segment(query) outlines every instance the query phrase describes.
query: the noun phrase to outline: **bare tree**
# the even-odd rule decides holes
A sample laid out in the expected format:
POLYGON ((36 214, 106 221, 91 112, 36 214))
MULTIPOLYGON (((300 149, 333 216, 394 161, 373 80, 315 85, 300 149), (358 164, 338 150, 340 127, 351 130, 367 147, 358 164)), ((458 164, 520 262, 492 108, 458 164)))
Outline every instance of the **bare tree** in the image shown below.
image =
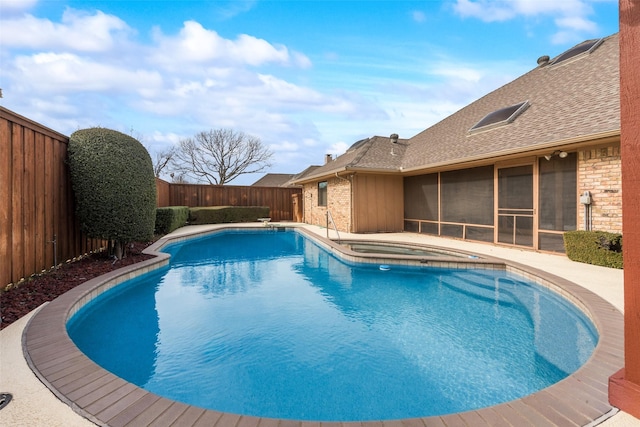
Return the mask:
POLYGON ((153 158, 153 163, 154 175, 159 178, 164 169, 165 170, 169 170, 176 152, 176 147, 172 147, 165 150, 161 151, 155 153, 155 158, 153 158))
POLYGON ((259 139, 231 129, 216 129, 196 134, 194 138, 181 140, 174 156, 175 162, 175 170, 187 177, 191 177, 200 182, 222 185, 228 183, 242 174, 247 174, 261 172, 270 167, 273 154, 259 139))
POLYGON ((177 174, 173 172, 171 174, 170 172, 171 181, 172 183, 179 184, 189 184, 189 182, 185 176, 186 175, 179 173, 177 174))

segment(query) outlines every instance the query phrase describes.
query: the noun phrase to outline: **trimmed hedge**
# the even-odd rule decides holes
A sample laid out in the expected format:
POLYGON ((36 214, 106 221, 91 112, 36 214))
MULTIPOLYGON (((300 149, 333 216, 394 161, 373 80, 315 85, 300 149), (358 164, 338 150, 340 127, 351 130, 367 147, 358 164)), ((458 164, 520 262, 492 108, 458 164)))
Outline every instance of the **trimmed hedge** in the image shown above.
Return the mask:
POLYGON ((622 242, 622 234, 594 231, 571 231, 564 233, 564 244, 566 253, 569 259, 579 262, 608 267, 622 269, 623 267, 622 242))
POLYGON ((206 207, 191 208, 189 212, 189 223, 193 225, 204 224, 229 223, 254 222, 259 218, 269 217, 269 207, 244 207, 222 206, 206 207))
POLYGON ((189 216, 189 208, 186 206, 173 206, 169 207, 164 207, 156 209, 155 233, 162 235, 167 234, 185 225, 189 216))
POLYGON ((130 136, 114 130, 103 128, 89 128, 74 132, 69 138, 68 151, 68 161, 72 184, 76 200, 77 212, 81 227, 88 237, 107 239, 119 245, 130 242, 150 239, 154 233, 156 202, 156 185, 151 158, 144 146, 137 140, 130 136))

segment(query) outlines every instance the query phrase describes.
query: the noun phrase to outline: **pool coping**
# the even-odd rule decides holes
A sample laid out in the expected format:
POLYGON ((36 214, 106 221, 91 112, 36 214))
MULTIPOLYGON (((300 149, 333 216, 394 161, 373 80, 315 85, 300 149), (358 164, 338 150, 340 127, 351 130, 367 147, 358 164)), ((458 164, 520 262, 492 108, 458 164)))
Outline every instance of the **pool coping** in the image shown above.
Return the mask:
MULTIPOLYGON (((505 260, 483 256, 479 259, 455 260, 456 264, 477 265, 483 268, 501 268, 519 273, 562 294, 586 313, 592 320, 599 333, 600 339, 590 359, 577 371, 563 380, 538 392, 520 399, 477 410, 440 416, 372 422, 342 422, 335 423, 270 419, 213 411, 166 399, 142 389, 108 372, 86 357, 73 343, 66 332, 66 321, 82 306, 101 293, 131 278, 168 264, 170 255, 158 251, 163 245, 227 229, 248 227, 235 224, 218 227, 205 232, 200 231, 162 238, 144 251, 157 257, 109 273, 86 282, 45 305, 31 318, 23 333, 23 351, 29 366, 40 380, 61 400, 79 414, 98 425, 105 426, 243 426, 340 426, 465 426, 529 425, 536 426, 583 426, 598 420, 614 409, 608 402, 608 378, 623 366, 623 315, 609 303, 590 291, 570 281, 531 267, 505 260)), ((337 243, 320 237, 294 225, 286 225, 309 236, 332 251, 342 252, 342 257, 349 260, 353 257, 371 262, 404 263, 404 256, 385 255, 383 258, 339 249, 337 243)), ((409 262, 438 266, 429 260, 413 259, 409 262)))

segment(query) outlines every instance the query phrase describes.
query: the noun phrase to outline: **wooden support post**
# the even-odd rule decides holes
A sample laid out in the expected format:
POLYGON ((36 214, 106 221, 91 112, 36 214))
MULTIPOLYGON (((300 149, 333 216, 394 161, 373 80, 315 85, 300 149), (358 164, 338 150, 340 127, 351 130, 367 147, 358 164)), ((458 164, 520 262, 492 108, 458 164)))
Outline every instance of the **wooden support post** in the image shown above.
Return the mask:
POLYGON ((640 73, 640 0, 620 0, 620 84, 622 181, 623 197, 624 315, 624 335, 625 367, 609 378, 609 399, 611 404, 640 419, 640 73))

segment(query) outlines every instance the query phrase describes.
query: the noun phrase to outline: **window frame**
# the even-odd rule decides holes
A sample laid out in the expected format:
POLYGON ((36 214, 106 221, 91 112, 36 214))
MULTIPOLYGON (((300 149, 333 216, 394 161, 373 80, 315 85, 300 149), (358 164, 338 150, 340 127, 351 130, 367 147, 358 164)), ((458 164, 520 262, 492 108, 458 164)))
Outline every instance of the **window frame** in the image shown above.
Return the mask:
POLYGON ((469 134, 473 134, 507 125, 513 122, 531 105, 529 101, 527 100, 508 106, 500 108, 489 113, 484 116, 469 129, 469 134), (510 113, 507 117, 504 113, 510 113))
POLYGON ((327 206, 328 196, 328 181, 319 181, 317 185, 317 191, 318 195, 317 200, 318 206, 326 207, 327 206))

